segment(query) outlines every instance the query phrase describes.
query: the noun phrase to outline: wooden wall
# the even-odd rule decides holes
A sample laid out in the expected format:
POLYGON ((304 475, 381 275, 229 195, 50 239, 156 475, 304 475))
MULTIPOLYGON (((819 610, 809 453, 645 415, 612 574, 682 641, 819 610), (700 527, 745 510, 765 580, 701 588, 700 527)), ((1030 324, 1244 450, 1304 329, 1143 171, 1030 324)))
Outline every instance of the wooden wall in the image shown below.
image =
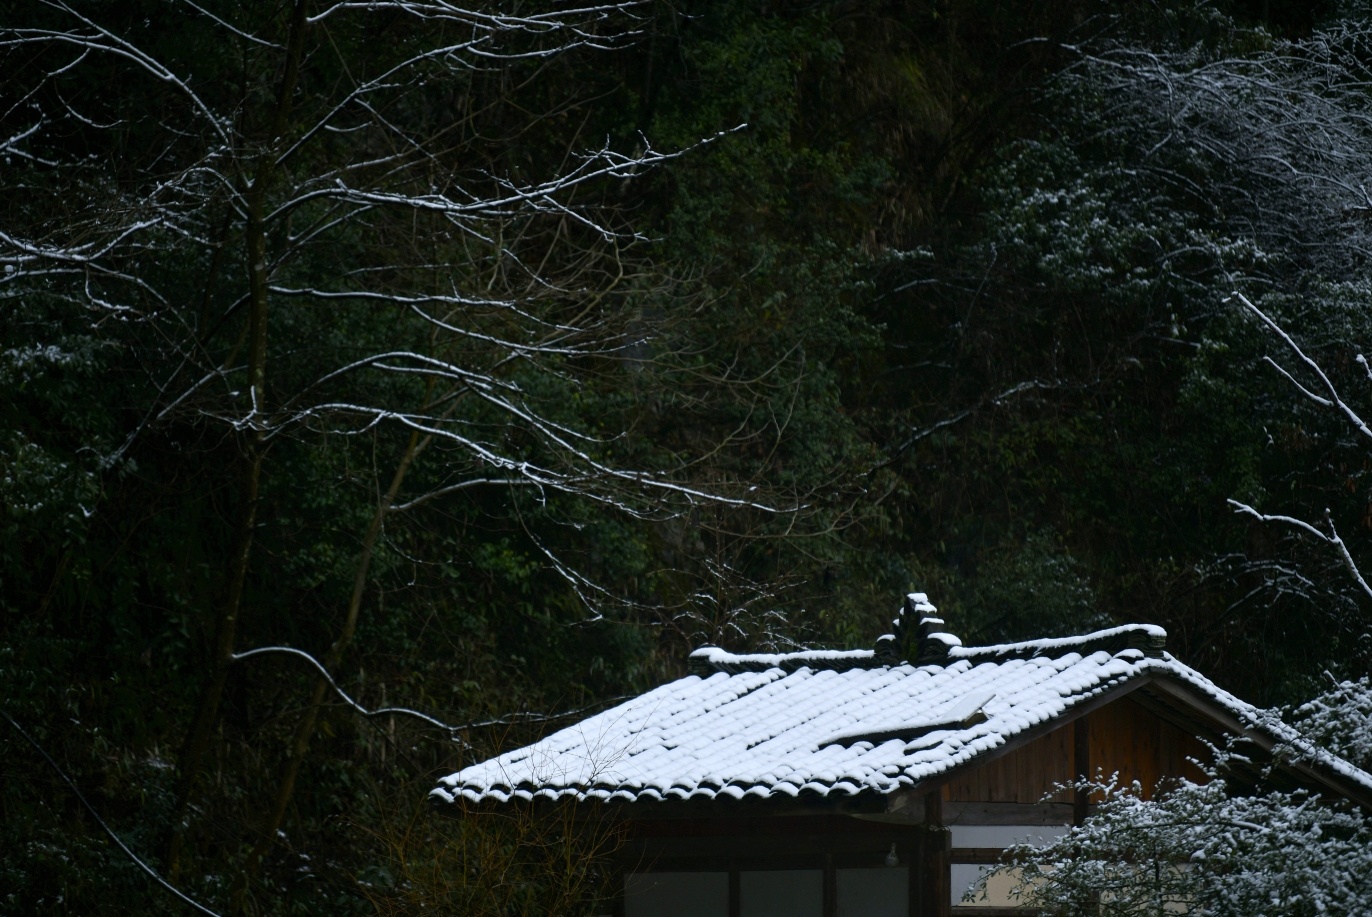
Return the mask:
MULTIPOLYGON (((1071 782, 1077 774, 1077 734, 1084 726, 1086 774, 1118 772, 1122 783, 1138 779, 1148 797, 1161 777, 1184 777, 1201 782, 1205 776, 1188 758, 1208 759, 1208 748, 1191 734, 1167 722, 1127 696, 1017 748, 945 784, 942 797, 949 802, 997 802, 1037 804, 1054 784, 1071 782)), ((1070 801, 1070 794, 1059 793, 1053 801, 1070 801)))
POLYGON ((1206 779, 1204 773, 1187 759, 1210 760, 1209 748, 1193 735, 1167 722, 1127 697, 1088 715, 1089 757, 1092 775, 1098 770, 1107 775, 1118 771, 1122 781, 1138 780, 1144 789, 1146 799, 1160 779, 1184 777, 1200 783, 1206 779))

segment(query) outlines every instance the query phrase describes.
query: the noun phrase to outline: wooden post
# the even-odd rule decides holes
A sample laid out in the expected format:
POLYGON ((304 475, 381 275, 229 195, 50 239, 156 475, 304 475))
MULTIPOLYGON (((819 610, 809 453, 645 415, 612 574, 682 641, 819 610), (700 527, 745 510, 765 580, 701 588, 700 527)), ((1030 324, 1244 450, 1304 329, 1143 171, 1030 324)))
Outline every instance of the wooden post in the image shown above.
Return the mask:
MULTIPOLYGON (((1074 781, 1080 781, 1091 777, 1088 716, 1080 716, 1073 723, 1074 781)), ((1073 797, 1073 825, 1081 825, 1089 814, 1090 792, 1074 788, 1073 797)))
POLYGON ((834 862, 834 857, 832 853, 825 853, 823 884, 823 904, 822 911, 823 917, 837 917, 838 913, 837 896, 837 877, 834 862))
POLYGON ((629 869, 624 865, 617 866, 618 884, 614 895, 610 901, 610 917, 625 917, 626 899, 626 885, 629 869))
MULTIPOLYGON (((1090 778, 1091 774, 1088 715, 1077 718, 1073 723, 1073 743, 1075 780, 1079 781, 1090 778)), ((1081 826, 1089 815, 1091 791, 1076 788, 1073 797, 1073 822, 1075 826, 1081 826)), ((1099 913, 1100 891, 1088 894, 1082 913, 1099 913)))
POLYGON ((951 908, 950 899, 951 831, 942 823, 942 789, 936 789, 925 796, 925 823, 917 829, 914 856, 910 864, 911 917, 949 917, 951 908))

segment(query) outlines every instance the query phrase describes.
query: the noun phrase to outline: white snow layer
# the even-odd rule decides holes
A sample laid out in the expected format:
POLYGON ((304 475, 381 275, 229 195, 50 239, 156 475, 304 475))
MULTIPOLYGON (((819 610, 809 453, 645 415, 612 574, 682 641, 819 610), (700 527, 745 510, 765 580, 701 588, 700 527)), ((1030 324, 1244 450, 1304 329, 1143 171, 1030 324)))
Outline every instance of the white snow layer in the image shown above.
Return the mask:
POLYGON ((695 653, 729 672, 686 676, 524 747, 446 776, 431 794, 447 802, 547 798, 646 800, 857 794, 868 790, 884 794, 934 778, 1116 686, 1156 676, 1179 680, 1248 723, 1273 729, 1260 713, 1166 653, 1154 659, 1135 649, 1083 653, 1070 650, 1095 636, 963 651, 987 659, 953 657, 946 665, 874 665, 869 651, 738 656, 713 648, 695 653), (967 701, 976 698, 986 721, 963 727, 953 725, 967 718, 967 701), (835 738, 863 734, 897 736, 879 741, 836 742, 835 738), (1003 658, 999 650, 1019 651, 1019 658, 1003 658), (736 671, 732 663, 745 663, 753 670, 736 671))

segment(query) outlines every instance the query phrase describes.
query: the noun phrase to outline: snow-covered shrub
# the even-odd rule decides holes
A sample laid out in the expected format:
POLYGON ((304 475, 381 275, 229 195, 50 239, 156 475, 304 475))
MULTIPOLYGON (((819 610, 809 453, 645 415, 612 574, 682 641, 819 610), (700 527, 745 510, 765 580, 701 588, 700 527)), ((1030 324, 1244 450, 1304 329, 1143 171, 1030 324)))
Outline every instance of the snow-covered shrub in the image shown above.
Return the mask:
POLYGON ((1295 709, 1291 718, 1298 729, 1322 747, 1364 769, 1372 768, 1372 682, 1367 675, 1356 681, 1345 681, 1338 683, 1329 691, 1295 709))
MULTIPOLYGON (((1081 788, 1100 794, 1102 800, 1088 820, 1062 837, 1042 846, 1024 844, 1010 848, 1000 871, 1018 876, 1015 895, 1048 915, 1098 914, 1137 917, 1188 914, 1212 917, 1301 917, 1308 915, 1372 916, 1372 816, 1346 802, 1283 786, 1279 773, 1264 770, 1257 786, 1243 775, 1255 773, 1254 762, 1233 747, 1218 750, 1208 783, 1174 782, 1160 787, 1148 800, 1137 783, 1124 786, 1108 779, 1084 783, 1081 788)), ((1366 762, 1372 731, 1372 689, 1367 678, 1343 684, 1292 712, 1292 718, 1312 740, 1332 739, 1326 749, 1366 762)), ((1278 758, 1311 753, 1280 748, 1278 758)))

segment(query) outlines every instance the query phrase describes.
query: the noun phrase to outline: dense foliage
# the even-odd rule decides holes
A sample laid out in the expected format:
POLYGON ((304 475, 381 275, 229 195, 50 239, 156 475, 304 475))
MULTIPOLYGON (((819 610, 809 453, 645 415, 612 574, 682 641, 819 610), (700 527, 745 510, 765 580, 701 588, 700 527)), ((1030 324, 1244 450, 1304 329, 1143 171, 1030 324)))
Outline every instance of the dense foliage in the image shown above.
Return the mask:
POLYGON ((0 271, 0 695, 17 727, 0 723, 0 910, 43 913, 178 912, 182 906, 125 859, 38 749, 45 750, 128 845, 212 907, 258 913, 548 912, 595 893, 594 863, 568 857, 566 824, 499 818, 433 821, 422 803, 433 777, 681 670, 687 648, 709 640, 735 649, 872 643, 902 592, 928 591, 966 642, 1067 633, 1134 619, 1166 625, 1171 649, 1247 699, 1276 704, 1310 696, 1324 671, 1355 678, 1372 662, 1368 604, 1323 542, 1234 513, 1227 500, 1318 522, 1326 507, 1357 558, 1372 527, 1365 444, 1261 358, 1290 356, 1270 331, 1227 297, 1239 289, 1295 336, 1354 400, 1368 390, 1356 347, 1367 338, 1367 31, 1356 10, 1334 4, 981 0, 787 4, 718 2, 510 11, 435 3, 0 2, 0 271), (308 651, 363 708, 418 708, 454 729, 398 714, 362 717, 301 656, 236 654, 267 645, 308 651))
MULTIPOLYGON (((1252 760, 1238 747, 1218 749, 1206 783, 1183 782, 1160 787, 1147 799, 1138 785, 1119 786, 1109 782, 1085 783, 1082 788, 1101 794, 1102 801, 1086 821, 1061 838, 1043 846, 1022 845, 1009 849, 1007 869, 1015 869, 1015 893, 1047 915, 1162 915, 1176 913, 1215 915, 1364 915, 1372 912, 1372 824, 1363 810, 1283 786, 1278 768, 1266 768, 1254 777, 1252 760)), ((1348 760, 1368 767, 1368 711, 1372 696, 1366 677, 1357 682, 1344 682, 1291 713, 1309 740, 1278 748, 1277 760, 1312 759, 1328 749, 1348 755, 1348 760)))

